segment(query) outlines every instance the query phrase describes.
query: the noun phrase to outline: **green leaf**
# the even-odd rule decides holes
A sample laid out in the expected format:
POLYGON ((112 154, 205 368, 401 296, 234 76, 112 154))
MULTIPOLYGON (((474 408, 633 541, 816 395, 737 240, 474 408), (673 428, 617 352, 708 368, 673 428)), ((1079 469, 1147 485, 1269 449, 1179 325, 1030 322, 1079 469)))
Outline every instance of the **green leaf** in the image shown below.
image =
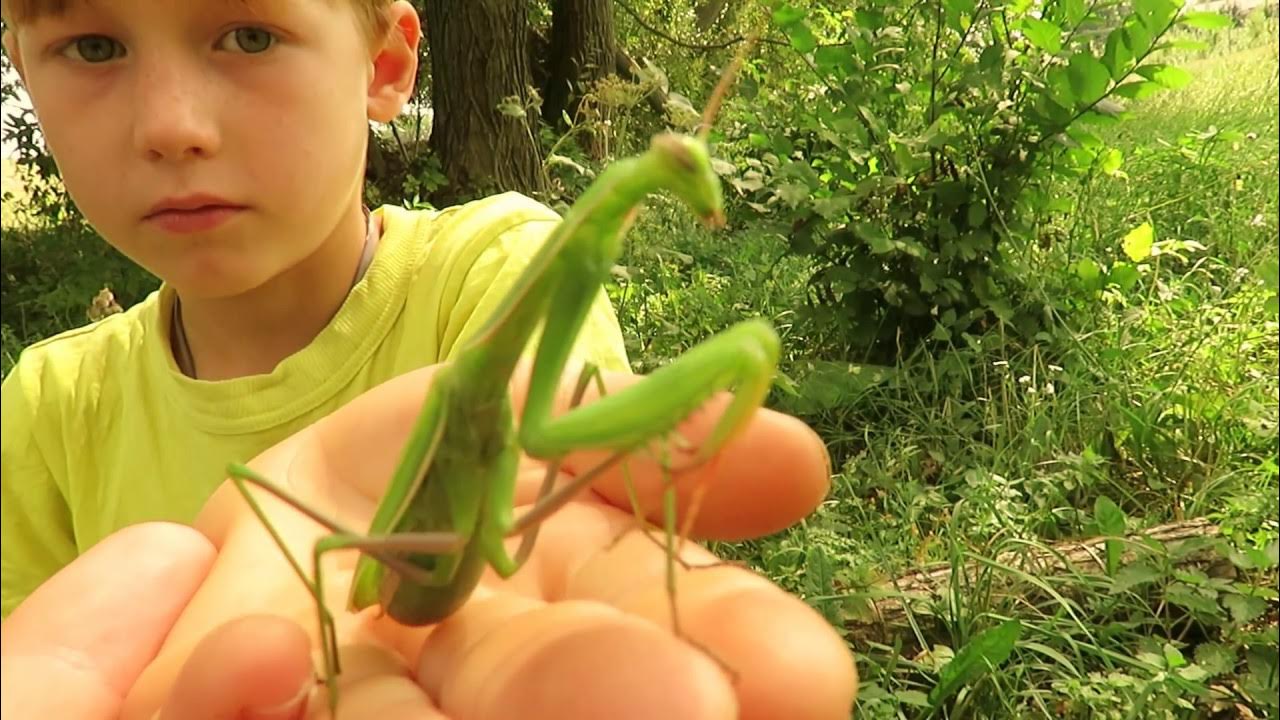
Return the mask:
POLYGON ((1047 88, 1054 101, 1066 109, 1072 116, 1078 104, 1083 104, 1076 95, 1071 81, 1069 67, 1056 66, 1048 70, 1046 77, 1047 88))
POLYGON ((1187 71, 1181 68, 1160 64, 1143 65, 1137 69, 1138 74, 1169 89, 1180 89, 1190 84, 1194 77, 1187 71))
MULTIPOLYGON (((1095 519, 1103 535, 1119 537, 1124 535, 1126 530, 1126 515, 1109 497, 1102 495, 1097 498, 1094 511, 1095 519)), ((1123 550, 1123 546, 1120 540, 1109 539, 1104 543, 1106 558, 1107 576, 1115 578, 1123 550)))
POLYGON ((1070 25, 1077 25, 1083 20, 1087 13, 1087 9, 1085 0, 1065 0, 1064 4, 1064 8, 1067 20, 1070 25))
POLYGON ((901 690, 894 693, 894 697, 901 703, 919 707, 929 707, 929 702, 928 697, 922 692, 914 690, 901 690))
POLYGON ((1134 0, 1133 7, 1140 20, 1153 35, 1164 30, 1169 23, 1177 14, 1180 8, 1171 0, 1134 0))
POLYGON ((1160 44, 1157 49, 1170 49, 1197 52, 1207 50, 1211 47, 1208 42, 1187 38, 1178 38, 1160 44))
POLYGON ((1231 594, 1223 598, 1222 603, 1230 612, 1234 622, 1239 625, 1245 624, 1262 615, 1267 610, 1267 601, 1263 598, 1246 595, 1231 594))
POLYGON ((1157 83, 1144 80, 1121 84, 1114 89, 1114 94, 1119 96, 1137 100, 1145 99, 1154 95, 1164 89, 1157 83))
POLYGON ((1100 532, 1104 535, 1119 537, 1125 535, 1127 519, 1125 514, 1119 506, 1107 496, 1101 494, 1095 502, 1094 518, 1099 527, 1100 532))
POLYGON ((929 702, 936 707, 977 678, 995 669, 1007 660, 1020 637, 1021 625, 1018 620, 1010 620, 974 636, 941 671, 937 683, 929 694, 929 702))
POLYGON ((985 203, 980 200, 974 200, 968 206, 966 213, 968 222, 971 227, 976 228, 981 227, 988 217, 988 212, 985 203))
POLYGON ((1181 16, 1178 23, 1194 27, 1204 29, 1213 30, 1227 28, 1233 25, 1233 20, 1229 17, 1218 13, 1206 11, 1197 11, 1195 12, 1188 12, 1181 16))
POLYGON ((1122 262, 1118 262, 1113 265, 1108 274, 1108 282, 1113 283, 1119 287, 1123 292, 1128 292, 1136 285, 1140 278, 1138 271, 1131 265, 1122 262))
POLYGON ((1022 32, 1031 44, 1051 54, 1057 54, 1061 49, 1061 28, 1051 22, 1031 17, 1024 17, 1021 21, 1022 32))
POLYGON ((1091 105, 1105 94, 1110 84, 1110 75, 1106 67, 1088 52, 1074 54, 1070 59, 1068 71, 1071 85, 1075 96, 1080 105, 1084 106, 1091 105))
POLYGON ((1221 617, 1221 612, 1216 597, 1216 593, 1211 590, 1198 589, 1184 583, 1176 582, 1169 585, 1164 594, 1167 601, 1193 611, 1197 611, 1205 616, 1216 618, 1221 617))
POLYGON ((817 49, 814 55, 814 62, 817 67, 825 72, 846 77, 855 74, 856 66, 852 49, 844 46, 829 45, 817 49))
POLYGON ((880 226, 871 222, 859 221, 852 226, 856 235, 867 243, 874 254, 881 254, 890 252, 895 249, 895 245, 880 226))
POLYGON ((1154 230, 1149 222, 1141 225, 1127 233, 1122 241, 1122 248, 1126 256, 1134 262, 1140 262, 1150 257, 1154 241, 1154 230))
POLYGON ((1271 565, 1262 549, 1254 548, 1246 548, 1240 551, 1232 550, 1228 553, 1229 558, 1237 568, 1248 570, 1254 570, 1260 568, 1270 567, 1271 565))
POLYGON ((1187 662, 1185 658, 1182 654, 1176 647, 1169 643, 1165 643, 1163 647, 1163 653, 1166 666, 1170 669, 1177 669, 1186 666, 1187 662))
POLYGON ((773 20, 775 24, 784 29, 791 25, 798 23, 807 15, 805 10, 789 4, 784 4, 772 12, 773 20))
POLYGON ((1096 288, 1100 286, 1101 273, 1101 269, 1097 262, 1089 258, 1083 258, 1075 264, 1075 271, 1077 276, 1087 288, 1096 288))
POLYGON ((794 208, 809 196, 809 189, 805 184, 797 182, 790 182, 779 186, 774 193, 791 207, 794 208))
POLYGON ((1237 660, 1237 654, 1235 649, 1219 643, 1211 642, 1206 642, 1198 645, 1194 653, 1196 664, 1200 665, 1210 676, 1222 675, 1231 672, 1235 667, 1237 660))
POLYGON ((1120 169, 1123 163, 1123 156, 1120 150, 1115 148, 1109 148, 1101 154, 1100 167, 1104 174, 1111 176, 1115 175, 1120 169))
POLYGON ((800 22, 792 25, 786 28, 786 32, 789 38, 792 47, 802 54, 806 54, 813 51, 817 45, 817 39, 807 23, 800 22))
POLYGON ((1077 676, 1083 675, 1071 660, 1062 653, 1044 644, 1032 641, 1027 641, 1022 644, 1022 649, 1033 651, 1041 654, 1052 659, 1061 665, 1071 674, 1077 676))
POLYGON ((870 30, 879 30, 885 26, 885 15, 883 11, 875 9, 864 9, 855 10, 855 19, 858 27, 870 30))
POLYGON ((813 200, 812 204, 815 212, 824 218, 830 220, 842 216, 848 211, 852 204, 853 200, 852 196, 843 194, 827 198, 818 198, 813 200))
POLYGON ((1106 41, 1102 62, 1109 72, 1112 79, 1118 82, 1126 76, 1134 59, 1125 38, 1125 31, 1124 27, 1117 27, 1109 33, 1106 41))
POLYGON ((1123 592, 1132 588, 1159 580, 1164 576, 1160 570, 1144 562, 1136 562, 1119 569, 1115 575, 1112 584, 1112 592, 1123 592))
POLYGON ((1123 34, 1128 51, 1134 59, 1143 57, 1150 48, 1152 40, 1152 34, 1140 23, 1129 21, 1123 27, 1123 34))

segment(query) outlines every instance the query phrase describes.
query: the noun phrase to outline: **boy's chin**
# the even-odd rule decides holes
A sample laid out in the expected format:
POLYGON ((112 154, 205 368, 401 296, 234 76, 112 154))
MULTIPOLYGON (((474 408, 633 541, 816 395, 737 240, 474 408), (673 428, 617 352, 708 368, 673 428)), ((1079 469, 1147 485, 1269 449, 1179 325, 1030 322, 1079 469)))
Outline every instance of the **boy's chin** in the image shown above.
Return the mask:
POLYGON ((183 273, 164 278, 166 284, 173 288, 184 302, 211 302, 232 300, 249 296, 262 287, 266 281, 235 274, 206 271, 193 273, 183 273))

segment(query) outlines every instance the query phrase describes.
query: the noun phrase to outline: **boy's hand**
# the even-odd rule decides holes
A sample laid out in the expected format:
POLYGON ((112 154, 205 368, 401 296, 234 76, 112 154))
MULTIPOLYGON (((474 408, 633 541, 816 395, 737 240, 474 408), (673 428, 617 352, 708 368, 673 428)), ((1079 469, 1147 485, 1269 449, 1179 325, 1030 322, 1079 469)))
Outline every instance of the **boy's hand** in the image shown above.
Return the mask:
MULTIPOLYGON (((678 571, 677 593, 683 630, 737 674, 736 684, 710 656, 673 636, 667 623, 666 558, 661 545, 628 528, 634 524, 618 472, 544 522, 531 561, 509 582, 489 573, 469 603, 451 619, 431 628, 404 628, 370 610, 356 615, 343 611, 355 553, 337 553, 326 560, 328 606, 337 616, 342 672, 341 717, 554 718, 847 718, 857 686, 853 658, 837 633, 810 608, 753 573, 731 566, 678 571)), ((132 689, 122 717, 150 717, 166 702, 174 717, 201 717, 190 702, 213 702, 219 717, 263 717, 240 709, 285 701, 310 687, 311 666, 319 667, 315 603, 230 483, 215 494, 197 523, 218 554, 155 659, 132 689)), ((432 368, 389 381, 257 458, 254 467, 348 527, 365 528, 416 417, 432 368)), ((678 477, 682 497, 701 483, 707 490, 694 537, 739 538, 771 533, 808 515, 826 493, 829 471, 820 441, 803 423, 762 410, 747 429, 710 464, 678 477)), ((287 505, 258 493, 278 530, 309 573, 312 546, 323 531, 287 505)), ((630 464, 641 498, 657 499, 664 478, 651 460, 630 464)), ((519 502, 532 503, 546 466, 527 460, 520 475, 519 502)), ((721 403, 681 427, 682 435, 694 444, 710 430, 721 403)), ((563 465, 568 475, 590 468, 603 456, 570 456, 563 465)), ((694 565, 715 561, 708 553, 689 543, 683 556, 694 565)), ((323 713, 326 700, 319 691, 310 698, 310 711, 323 713)), ((639 379, 613 374, 605 382, 611 388, 639 379)), ((285 706, 277 717, 303 717, 297 706, 285 706)))

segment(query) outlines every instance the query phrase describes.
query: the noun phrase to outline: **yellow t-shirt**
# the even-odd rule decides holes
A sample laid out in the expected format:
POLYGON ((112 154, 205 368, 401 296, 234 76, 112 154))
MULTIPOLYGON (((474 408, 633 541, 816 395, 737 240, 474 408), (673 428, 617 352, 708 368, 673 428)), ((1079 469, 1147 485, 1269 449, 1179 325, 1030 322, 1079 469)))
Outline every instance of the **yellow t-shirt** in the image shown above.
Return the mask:
MULTIPOLYGON (((483 324, 560 218, 548 208, 522 195, 508 193, 442 211, 411 211, 389 205, 378 210, 384 229, 373 261, 331 322, 308 347, 282 361, 272 373, 215 382, 196 381, 179 373, 169 348, 168 321, 174 295, 164 286, 134 307, 89 326, 71 330, 27 348, 3 383, 2 501, 0 509, 3 613, 5 617, 37 586, 104 537, 125 526, 151 520, 191 522, 213 490, 224 480, 228 461, 246 461, 311 424, 372 387, 415 368, 450 359, 462 341, 483 324)), ((575 355, 616 371, 629 369, 621 332, 606 295, 601 292, 575 347, 575 355)))

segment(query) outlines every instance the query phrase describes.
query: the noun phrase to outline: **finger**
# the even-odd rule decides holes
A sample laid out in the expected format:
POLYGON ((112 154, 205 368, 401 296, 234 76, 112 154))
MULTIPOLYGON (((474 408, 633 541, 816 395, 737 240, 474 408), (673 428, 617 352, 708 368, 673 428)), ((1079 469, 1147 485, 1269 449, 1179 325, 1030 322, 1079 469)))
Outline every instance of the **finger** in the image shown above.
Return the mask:
POLYGON ((736 718, 737 706, 726 679, 715 664, 653 625, 598 603, 570 602, 530 606, 523 600, 500 594, 469 604, 448 620, 427 641, 419 671, 420 682, 438 689, 440 707, 449 717, 461 720, 485 720, 516 717, 526 720, 582 718, 700 720, 736 718), (450 627, 464 625, 466 630, 454 635, 450 627))
POLYGON ((110 535, 41 586, 5 620, 2 645, 4 676, 4 717, 115 717, 125 693, 157 652, 177 618, 203 580, 215 556, 207 539, 191 528, 169 523, 147 523, 128 527, 110 535), (19 674, 25 674, 34 682, 21 681, 19 674))
MULTIPOLYGON (((841 638, 815 610, 748 569, 722 563, 696 546, 688 546, 682 557, 691 567, 674 566, 676 611, 683 635, 709 652, 733 674, 743 720, 785 717, 797 720, 824 720, 850 717, 856 693, 857 677, 853 656, 841 638)), ((605 547, 571 574, 565 597, 601 601, 671 629, 670 592, 666 582, 669 561, 663 549, 635 529, 605 547)))
POLYGON ((210 720, 230 718, 249 720, 293 720, 303 716, 314 686, 309 636, 295 624, 273 616, 248 616, 221 626, 198 644, 183 667, 159 715, 160 720, 210 720))

